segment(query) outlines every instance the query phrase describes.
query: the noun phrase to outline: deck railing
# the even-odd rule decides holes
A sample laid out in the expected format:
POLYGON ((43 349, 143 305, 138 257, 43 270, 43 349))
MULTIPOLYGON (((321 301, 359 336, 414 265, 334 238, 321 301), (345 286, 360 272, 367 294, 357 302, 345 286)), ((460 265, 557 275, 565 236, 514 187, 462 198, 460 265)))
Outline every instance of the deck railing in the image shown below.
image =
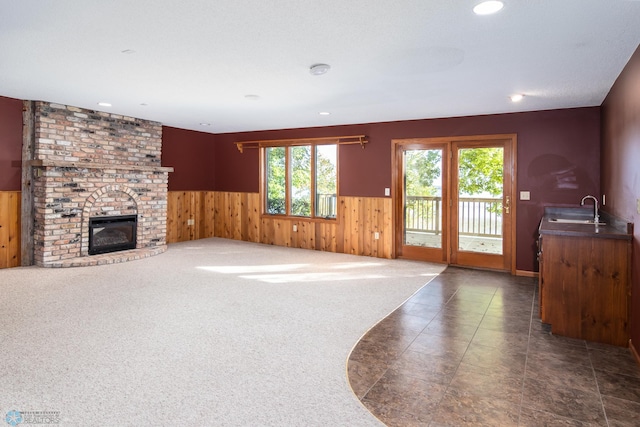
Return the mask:
POLYGON ((436 234, 440 234, 442 231, 441 217, 442 201, 441 197, 407 196, 405 208, 405 229, 409 231, 428 232, 436 234))
MULTIPOLYGON (((459 234, 486 237, 500 237, 502 233, 502 198, 478 198, 460 197, 458 210, 459 214, 459 234)), ((438 234, 442 232, 441 216, 442 208, 442 197, 408 196, 406 200, 405 213, 405 227, 406 231, 425 232, 438 234)))
MULTIPOLYGON (((502 198, 477 198, 459 197, 459 234, 464 235, 491 237, 498 237, 502 235, 502 198)), ((442 232, 441 216, 442 208, 442 197, 414 196, 408 196, 406 200, 405 213, 405 227, 407 231, 426 232, 437 234, 442 232)), ((317 216, 324 217, 335 217, 337 212, 337 194, 318 194, 316 201, 317 216)))
POLYGON ((326 218, 335 218, 337 211, 337 194, 317 194, 316 203, 316 216, 326 218))

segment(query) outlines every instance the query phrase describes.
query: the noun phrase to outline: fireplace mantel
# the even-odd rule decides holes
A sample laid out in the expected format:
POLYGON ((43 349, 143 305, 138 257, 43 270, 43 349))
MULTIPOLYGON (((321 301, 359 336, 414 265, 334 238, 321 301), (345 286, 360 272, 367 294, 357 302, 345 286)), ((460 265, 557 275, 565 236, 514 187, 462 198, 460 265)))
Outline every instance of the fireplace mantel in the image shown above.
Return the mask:
POLYGON ((143 165, 112 164, 88 162, 74 162, 51 160, 45 160, 40 159, 27 162, 29 166, 36 167, 46 167, 83 168, 87 169, 116 170, 144 171, 147 172, 165 172, 167 173, 175 171, 173 167, 167 167, 143 165))

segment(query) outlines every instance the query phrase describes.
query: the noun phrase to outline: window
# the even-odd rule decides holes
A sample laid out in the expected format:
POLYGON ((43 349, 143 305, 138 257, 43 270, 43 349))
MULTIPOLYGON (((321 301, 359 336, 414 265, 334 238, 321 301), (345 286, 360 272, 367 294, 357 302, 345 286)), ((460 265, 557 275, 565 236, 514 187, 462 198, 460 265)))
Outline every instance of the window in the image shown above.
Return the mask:
POLYGON ((286 214, 286 164, 285 159, 286 147, 265 148, 266 154, 266 213, 273 214, 286 214))
POLYGON ((264 194, 265 214, 315 218, 336 218, 337 210, 337 144, 322 144, 310 143, 296 145, 264 147, 264 194))

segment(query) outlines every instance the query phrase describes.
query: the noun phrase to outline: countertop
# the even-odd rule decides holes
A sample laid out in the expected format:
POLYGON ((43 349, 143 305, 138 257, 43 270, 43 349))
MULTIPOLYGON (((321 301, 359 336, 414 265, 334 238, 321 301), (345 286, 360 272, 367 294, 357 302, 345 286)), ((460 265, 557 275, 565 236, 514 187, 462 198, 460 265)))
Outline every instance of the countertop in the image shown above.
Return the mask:
POLYGON ((574 208, 545 207, 545 212, 539 227, 539 234, 544 235, 556 235, 580 237, 588 237, 631 240, 633 235, 633 224, 629 223, 606 212, 600 211, 600 221, 607 225, 581 224, 556 222, 548 221, 553 218, 580 219, 593 219, 593 209, 574 208))

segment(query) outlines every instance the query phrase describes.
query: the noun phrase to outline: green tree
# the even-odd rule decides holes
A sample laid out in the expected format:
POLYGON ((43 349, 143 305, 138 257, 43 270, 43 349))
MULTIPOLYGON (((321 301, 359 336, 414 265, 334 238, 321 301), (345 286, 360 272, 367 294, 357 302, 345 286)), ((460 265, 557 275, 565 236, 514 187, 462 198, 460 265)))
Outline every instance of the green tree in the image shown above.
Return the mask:
POLYGON ((438 189, 434 184, 441 182, 439 179, 441 175, 442 163, 442 156, 440 150, 407 150, 405 153, 405 182, 406 194, 409 196, 436 196, 438 189))
POLYGON ((330 145, 320 145, 316 146, 316 176, 315 180, 316 188, 316 200, 315 215, 328 218, 336 216, 337 204, 337 145, 332 144, 330 145))
POLYGON ((272 147, 266 149, 267 162, 267 186, 266 211, 270 214, 285 214, 286 206, 286 184, 285 151, 285 147, 272 147))
POLYGON ((299 216, 311 216, 311 146, 295 146, 290 148, 291 154, 291 214, 299 216))
POLYGON ((316 192, 319 194, 336 194, 337 190, 337 167, 336 160, 337 145, 323 145, 321 146, 317 146, 316 155, 316 192))
POLYGON ((502 195, 503 189, 503 148, 492 147, 490 148, 484 148, 462 149, 459 152, 459 170, 458 174, 459 178, 459 190, 460 194, 473 195, 488 193, 494 197, 502 195))

